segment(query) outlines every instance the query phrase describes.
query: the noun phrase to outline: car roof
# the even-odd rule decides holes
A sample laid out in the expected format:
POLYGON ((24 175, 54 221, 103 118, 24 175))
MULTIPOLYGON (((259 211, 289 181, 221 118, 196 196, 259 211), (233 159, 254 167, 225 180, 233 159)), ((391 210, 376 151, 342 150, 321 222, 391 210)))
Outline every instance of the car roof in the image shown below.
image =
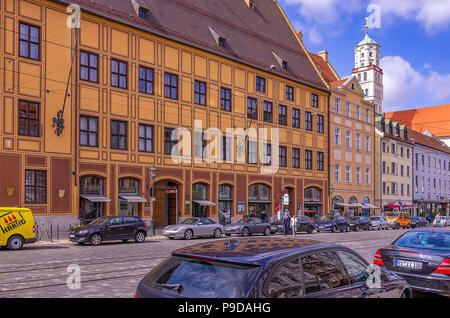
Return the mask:
POLYGON ((210 260, 214 260, 233 263, 244 263, 248 264, 261 265, 272 260, 287 257, 306 251, 324 248, 334 248, 338 247, 347 249, 345 247, 320 241, 294 238, 288 237, 267 237, 262 238, 241 238, 221 240, 212 242, 203 243, 186 247, 173 251, 172 255, 177 256, 197 258, 204 258, 210 260))
POLYGON ((409 231, 419 232, 421 231, 428 232, 438 232, 436 231, 445 232, 450 232, 450 227, 445 227, 441 228, 428 228, 414 229, 409 231))

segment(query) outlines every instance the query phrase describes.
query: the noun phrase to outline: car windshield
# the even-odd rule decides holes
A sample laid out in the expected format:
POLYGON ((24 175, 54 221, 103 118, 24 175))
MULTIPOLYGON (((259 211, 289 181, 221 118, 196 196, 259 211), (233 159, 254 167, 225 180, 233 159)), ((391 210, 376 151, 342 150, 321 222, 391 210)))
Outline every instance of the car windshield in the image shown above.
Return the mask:
POLYGON ((324 222, 329 222, 333 221, 337 219, 337 217, 324 217, 319 221, 324 222))
POLYGON ((381 220, 380 217, 372 217, 369 219, 376 221, 380 221, 381 220))
POLYGON ((357 221, 361 218, 359 217, 350 217, 349 220, 353 221, 357 221))
POLYGON ((250 223, 251 219, 245 218, 247 219, 242 219, 237 223, 241 224, 250 223))
POLYGON ((172 256, 158 266, 148 275, 144 279, 143 284, 152 289, 173 296, 195 298, 242 298, 246 296, 250 289, 261 267, 250 265, 239 265, 227 264, 219 262, 172 256))
POLYGON ((180 224, 195 224, 197 221, 198 220, 194 218, 190 218, 185 220, 180 224))
POLYGON ((450 251, 450 231, 424 231, 422 232, 412 231, 406 233, 393 243, 394 246, 403 247, 419 248, 423 249, 438 250, 443 250, 450 251))
POLYGON ((400 215, 397 213, 385 213, 385 216, 388 218, 396 218, 400 215))
POLYGON ((89 223, 88 225, 99 225, 104 223, 110 220, 110 218, 106 217, 101 217, 89 223))

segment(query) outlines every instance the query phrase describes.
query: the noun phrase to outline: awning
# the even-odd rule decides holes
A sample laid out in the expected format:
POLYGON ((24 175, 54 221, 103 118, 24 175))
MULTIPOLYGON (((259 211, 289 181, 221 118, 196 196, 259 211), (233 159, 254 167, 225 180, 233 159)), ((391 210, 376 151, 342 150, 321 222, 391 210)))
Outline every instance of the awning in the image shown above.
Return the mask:
POLYGON ((212 202, 205 200, 194 200, 192 201, 202 206, 215 206, 217 205, 213 202, 212 202))
POLYGON ((112 200, 110 199, 102 196, 84 195, 80 195, 80 197, 81 197, 92 202, 109 202, 112 200))
POLYGON ((378 209, 380 208, 370 203, 363 203, 363 208, 378 209))
POLYGON ((332 203, 339 206, 350 207, 353 205, 346 203, 342 203, 338 202, 340 203, 332 203))
POLYGON ((361 207, 362 209, 363 205, 360 203, 353 203, 349 205, 352 207, 361 207))
POLYGON ((417 208, 417 206, 413 205, 405 205, 401 207, 402 209, 407 208, 417 208))
POLYGON ((142 197, 138 196, 134 195, 136 196, 118 196, 122 199, 132 203, 144 203, 148 200, 142 197))
POLYGON ((386 205, 386 207, 391 208, 397 208, 398 210, 399 206, 397 205, 386 205))

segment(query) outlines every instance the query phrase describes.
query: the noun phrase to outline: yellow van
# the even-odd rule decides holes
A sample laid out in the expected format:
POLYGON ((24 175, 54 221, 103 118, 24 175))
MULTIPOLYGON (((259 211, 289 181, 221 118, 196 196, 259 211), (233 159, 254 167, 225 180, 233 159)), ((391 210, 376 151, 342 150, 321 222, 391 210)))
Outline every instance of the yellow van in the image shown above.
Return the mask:
POLYGON ((6 247, 11 250, 18 250, 22 248, 24 244, 36 243, 34 218, 30 209, 22 208, 0 208, 0 247, 6 247))

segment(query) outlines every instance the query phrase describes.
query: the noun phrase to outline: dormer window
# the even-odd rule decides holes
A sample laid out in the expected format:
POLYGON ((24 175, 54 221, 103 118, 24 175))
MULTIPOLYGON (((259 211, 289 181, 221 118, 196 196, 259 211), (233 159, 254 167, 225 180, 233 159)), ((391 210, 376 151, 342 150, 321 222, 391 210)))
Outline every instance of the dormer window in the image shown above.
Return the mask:
POLYGON ((286 70, 287 68, 287 66, 288 62, 282 57, 276 53, 272 51, 273 55, 281 67, 282 69, 286 70))
POLYGON ((218 44, 220 47, 225 47, 225 38, 221 37, 219 37, 218 44))
POLYGON ((143 19, 147 19, 148 17, 148 10, 146 8, 140 7, 139 8, 139 17, 143 19))
POLYGON ((245 0, 246 3, 250 9, 254 10, 256 2, 255 0, 245 0))
POLYGON ((288 65, 287 61, 283 61, 282 64, 282 69, 286 70, 287 68, 287 63, 288 65))

